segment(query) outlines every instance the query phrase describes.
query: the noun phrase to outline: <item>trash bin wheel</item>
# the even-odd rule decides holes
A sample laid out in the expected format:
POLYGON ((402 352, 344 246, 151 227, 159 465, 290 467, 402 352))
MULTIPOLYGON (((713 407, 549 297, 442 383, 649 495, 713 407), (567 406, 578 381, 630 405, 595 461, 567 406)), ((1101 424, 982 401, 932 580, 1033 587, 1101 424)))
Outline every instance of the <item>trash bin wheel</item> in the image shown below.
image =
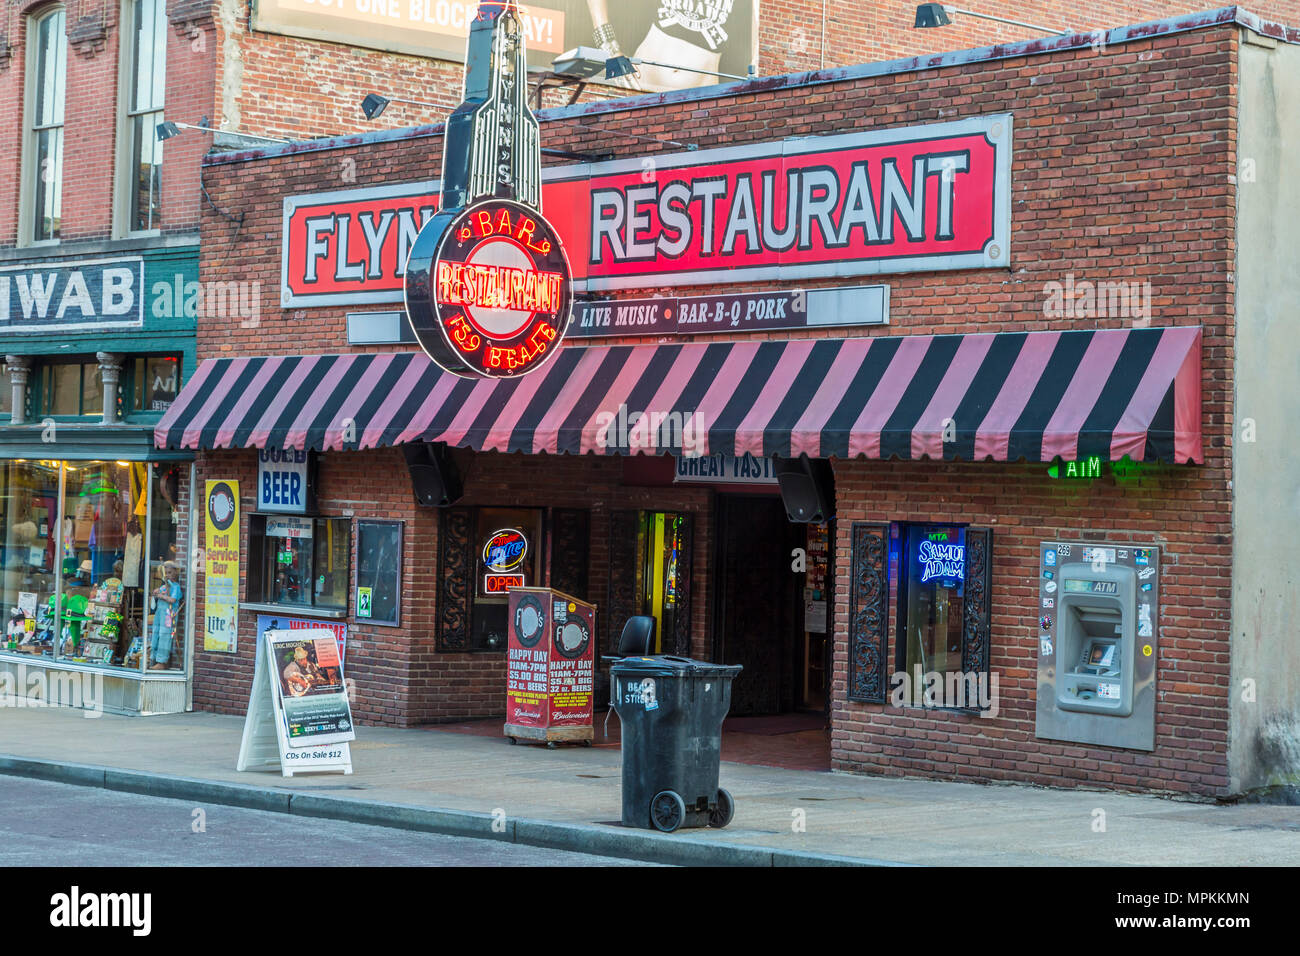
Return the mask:
POLYGON ((670 833, 679 828, 684 820, 686 810, 683 798, 674 791, 668 790, 657 793, 651 802, 651 820, 655 828, 663 832, 670 833))
POLYGON ((734 815, 734 801, 729 791, 720 788, 717 793, 716 804, 709 812, 708 825, 713 828, 722 828, 727 826, 731 821, 734 815))

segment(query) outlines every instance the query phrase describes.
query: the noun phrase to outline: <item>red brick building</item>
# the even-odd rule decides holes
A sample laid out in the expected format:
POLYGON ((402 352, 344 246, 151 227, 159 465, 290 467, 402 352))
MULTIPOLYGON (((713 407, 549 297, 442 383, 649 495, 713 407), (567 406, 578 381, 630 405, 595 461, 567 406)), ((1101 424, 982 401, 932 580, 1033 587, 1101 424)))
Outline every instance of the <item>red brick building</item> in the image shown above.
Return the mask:
POLYGON ((1299 690, 1288 635, 1298 613, 1286 542, 1273 531, 1296 507, 1280 470, 1296 350, 1278 328, 1300 201, 1278 143, 1293 132, 1298 33, 1231 8, 1082 36, 542 111, 543 145, 602 157, 547 169, 544 212, 561 227, 584 299, 563 350, 524 384, 452 382, 409 345, 398 311, 404 227, 434 201, 443 129, 433 126, 207 157, 203 174, 216 208, 242 212, 241 226, 205 212, 201 273, 281 288, 281 309, 255 323, 200 323, 200 371, 155 433, 159 447, 199 450, 197 479, 240 481, 244 577, 236 654, 195 651, 194 705, 238 714, 247 702, 258 616, 297 615, 344 624, 358 720, 402 726, 501 714, 504 703, 503 617, 478 590, 480 540, 500 522, 532 535, 531 577, 598 603, 604 648, 631 612, 658 617, 660 649, 741 664, 733 712, 827 711, 837 770, 1223 796, 1293 784, 1299 690), (791 524, 765 471, 742 486, 682 472, 692 437, 711 455, 827 459, 833 470, 832 546, 822 550, 816 525, 791 524), (316 449, 315 489, 312 573, 295 584, 276 571, 290 524, 260 506, 257 450, 316 449), (447 444, 464 492, 447 508, 419 506, 403 448, 422 441, 447 444), (683 415, 681 434, 647 449, 602 429, 620 409, 683 415), (917 672, 985 676, 993 700, 899 695, 917 672), (401 559, 378 571, 362 550, 363 522, 400 522, 401 559), (361 568, 390 583, 385 625, 356 612, 361 568), (673 182, 688 182, 689 240, 637 204, 664 213, 673 182), (763 321, 700 332, 684 323, 704 303, 709 317, 756 306, 763 321), (613 298, 634 302, 653 331, 600 327, 613 298), (777 211, 799 182, 798 228, 777 211), (696 150, 658 149, 629 134, 690 143, 696 150), (787 194, 759 182, 786 169, 787 194))
POLYGON ((188 707, 187 618, 179 604, 174 619, 150 609, 149 594, 164 584, 167 563, 188 551, 190 454, 165 453, 153 447, 152 429, 194 368, 201 159, 209 144, 191 135, 161 143, 156 128, 170 114, 196 121, 210 110, 217 51, 209 19, 157 0, 117 3, 8 2, 0 36, 0 315, 4 380, 0 388, 0 537, 5 551, 0 586, 9 619, 8 639, 0 648, 0 675, 87 683, 75 702, 127 713, 182 711, 188 707))

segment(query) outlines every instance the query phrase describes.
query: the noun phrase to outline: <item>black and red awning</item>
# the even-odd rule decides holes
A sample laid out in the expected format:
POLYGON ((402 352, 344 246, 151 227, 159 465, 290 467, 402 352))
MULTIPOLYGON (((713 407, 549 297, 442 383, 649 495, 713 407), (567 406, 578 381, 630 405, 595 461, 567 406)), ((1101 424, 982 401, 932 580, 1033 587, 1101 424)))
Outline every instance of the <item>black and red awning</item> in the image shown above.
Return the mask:
POLYGON ((206 359, 156 428, 155 441, 162 448, 288 447, 327 450, 370 448, 416 441, 442 441, 457 447, 525 453, 657 453, 680 449, 680 428, 695 425, 703 438, 694 451, 739 455, 1049 461, 1058 456, 1202 463, 1200 327, 641 345, 565 346, 545 369, 513 380, 471 380, 446 374, 420 352, 206 359), (658 428, 635 429, 636 413, 647 413, 658 428))

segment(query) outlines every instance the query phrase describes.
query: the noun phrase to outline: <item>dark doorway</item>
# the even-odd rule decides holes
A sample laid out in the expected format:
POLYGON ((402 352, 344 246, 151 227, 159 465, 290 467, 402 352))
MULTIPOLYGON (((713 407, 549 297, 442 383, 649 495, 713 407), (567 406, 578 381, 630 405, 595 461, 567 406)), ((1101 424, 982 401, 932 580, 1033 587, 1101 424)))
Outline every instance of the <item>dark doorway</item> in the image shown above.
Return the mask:
POLYGON ((789 522, 780 498, 761 496, 720 495, 717 499, 715 634, 717 642, 715 659, 728 664, 740 664, 745 668, 733 684, 730 714, 736 716, 779 714, 797 709, 803 701, 803 606, 801 600, 803 576, 792 569, 792 551, 805 543, 804 527, 789 522))

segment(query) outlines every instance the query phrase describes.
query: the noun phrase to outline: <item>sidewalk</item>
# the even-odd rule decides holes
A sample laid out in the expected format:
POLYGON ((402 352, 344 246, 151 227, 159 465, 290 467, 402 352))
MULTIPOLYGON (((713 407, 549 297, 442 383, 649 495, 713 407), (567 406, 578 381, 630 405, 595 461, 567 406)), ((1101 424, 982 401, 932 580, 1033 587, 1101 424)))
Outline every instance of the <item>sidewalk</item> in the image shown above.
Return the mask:
POLYGON ((668 862, 796 865, 852 856, 865 863, 1016 865, 1300 865, 1300 808, 1268 805, 1216 806, 1134 795, 877 778, 723 762, 721 781, 737 800, 736 818, 726 830, 688 830, 669 835, 620 827, 620 754, 613 748, 511 746, 501 738, 429 729, 360 728, 352 749, 355 774, 282 777, 272 772, 235 772, 243 718, 202 713, 144 718, 112 716, 87 719, 80 710, 0 708, 0 773, 22 773, 210 803, 225 803, 413 828, 466 833, 558 848, 668 862), (499 809, 509 823, 505 833, 491 832, 492 813, 499 809), (1098 810, 1105 814, 1105 832, 1093 832, 1098 810), (802 816, 804 833, 791 827, 802 816))

